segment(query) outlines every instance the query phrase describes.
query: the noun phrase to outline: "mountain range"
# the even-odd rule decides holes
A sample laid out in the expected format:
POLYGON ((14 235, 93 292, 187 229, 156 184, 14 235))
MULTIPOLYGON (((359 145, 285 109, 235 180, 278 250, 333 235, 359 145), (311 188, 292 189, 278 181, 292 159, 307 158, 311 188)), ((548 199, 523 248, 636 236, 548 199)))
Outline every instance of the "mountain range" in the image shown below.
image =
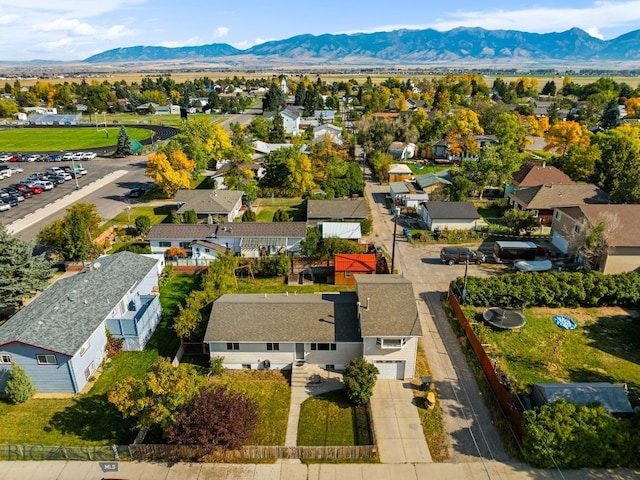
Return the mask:
POLYGON ((443 33, 432 29, 416 30, 398 30, 387 32, 344 34, 300 35, 281 40, 265 42, 244 50, 223 43, 173 48, 154 46, 138 46, 112 49, 92 56, 82 61, 86 63, 138 62, 153 61, 197 61, 210 60, 235 62, 258 61, 294 61, 301 64, 405 64, 418 65, 436 62, 513 61, 540 63, 567 62, 575 63, 616 62, 640 61, 640 30, 635 30, 610 40, 601 40, 578 28, 573 28, 564 32, 539 34, 512 30, 494 30, 460 27, 443 33))

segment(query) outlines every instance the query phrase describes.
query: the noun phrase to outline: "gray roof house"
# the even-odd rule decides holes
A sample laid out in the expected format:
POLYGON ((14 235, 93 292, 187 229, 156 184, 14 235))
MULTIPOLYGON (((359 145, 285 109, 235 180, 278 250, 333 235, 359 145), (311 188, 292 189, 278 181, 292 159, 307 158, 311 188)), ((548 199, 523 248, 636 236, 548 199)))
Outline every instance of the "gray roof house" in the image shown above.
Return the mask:
POLYGON ((306 222, 234 222, 230 223, 189 225, 191 224, 159 224, 152 227, 147 235, 153 253, 164 253, 169 247, 178 247, 183 249, 193 258, 213 259, 224 251, 229 250, 235 254, 253 258, 268 255, 274 255, 286 252, 293 253, 299 251, 300 243, 306 236, 306 222), (201 242, 217 245, 220 249, 206 245, 201 242))
POLYGON ((240 368, 263 369, 267 368, 288 369, 295 363, 307 363, 330 369, 340 370, 353 358, 363 356, 378 367, 381 378, 412 378, 415 372, 415 361, 418 338, 422 335, 413 289, 409 281, 397 275, 356 275, 358 292, 349 292, 293 295, 283 294, 227 294, 214 301, 204 339, 209 346, 211 358, 222 357, 226 368, 240 368), (374 281, 364 277, 386 277, 374 281))
POLYGON ((359 221, 368 218, 368 211, 365 199, 335 199, 331 200, 307 200, 307 224, 314 227, 318 222, 325 221, 359 221))
POLYGON ((426 224, 427 228, 432 230, 437 228, 443 230, 443 229, 456 230, 474 230, 480 217, 472 202, 450 202, 430 201, 419 204, 418 213, 426 224))
POLYGON ((39 392, 80 393, 95 371, 104 362, 108 331, 116 338, 123 338, 125 350, 141 350, 151 336, 160 320, 161 310, 158 294, 158 282, 165 260, 160 256, 139 255, 126 251, 98 258, 87 269, 70 277, 58 279, 0 327, 0 390, 4 390, 12 362, 21 365, 39 392))
POLYGON ((200 219, 208 220, 209 217, 222 217, 226 221, 232 222, 239 214, 242 203, 242 197, 245 192, 233 190, 221 190, 198 189, 194 190, 177 190, 174 200, 178 206, 177 213, 182 214, 188 210, 194 210, 200 219))

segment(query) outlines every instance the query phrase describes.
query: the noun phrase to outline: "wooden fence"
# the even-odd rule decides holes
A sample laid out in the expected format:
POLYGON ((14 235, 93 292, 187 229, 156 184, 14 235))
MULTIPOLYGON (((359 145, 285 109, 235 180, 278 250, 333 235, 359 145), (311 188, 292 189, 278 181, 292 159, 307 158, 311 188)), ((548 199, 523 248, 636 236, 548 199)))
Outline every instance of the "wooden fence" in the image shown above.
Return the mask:
POLYGON ((494 364, 484 349, 481 342, 476 335, 466 316, 462 310, 457 298, 450 287, 448 294, 449 303, 459 324, 463 330, 479 362, 491 388, 500 406, 506 417, 510 422, 519 441, 521 441, 524 435, 523 423, 521 415, 514 402, 511 394, 504 385, 495 369, 494 364))
POLYGON ((361 459, 376 458, 376 446, 244 446, 237 450, 209 452, 206 448, 195 446, 190 446, 155 444, 137 444, 129 446, 132 459, 139 460, 179 461, 204 459, 208 461, 223 461, 269 459, 361 459))

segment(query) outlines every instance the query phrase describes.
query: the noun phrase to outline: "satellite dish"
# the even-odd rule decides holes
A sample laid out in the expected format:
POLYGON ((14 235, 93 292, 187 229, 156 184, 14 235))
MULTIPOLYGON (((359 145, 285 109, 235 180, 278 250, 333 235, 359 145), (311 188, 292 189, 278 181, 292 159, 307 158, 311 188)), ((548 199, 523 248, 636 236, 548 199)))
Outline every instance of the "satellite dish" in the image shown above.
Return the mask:
POLYGON ((101 266, 100 262, 97 261, 93 263, 93 266, 95 269, 99 269, 101 266))

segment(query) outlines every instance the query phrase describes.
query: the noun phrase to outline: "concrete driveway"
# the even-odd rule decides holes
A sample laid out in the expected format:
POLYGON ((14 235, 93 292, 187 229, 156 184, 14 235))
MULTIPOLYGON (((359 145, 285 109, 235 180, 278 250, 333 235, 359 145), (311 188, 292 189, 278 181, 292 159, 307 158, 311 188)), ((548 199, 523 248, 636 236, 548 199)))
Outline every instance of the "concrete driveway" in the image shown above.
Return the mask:
POLYGON ((375 385, 373 395, 370 402, 380 459, 381 463, 428 463, 432 461, 424 435, 416 407, 413 403, 414 399, 411 385, 407 382, 403 382, 399 380, 378 380, 375 385))

